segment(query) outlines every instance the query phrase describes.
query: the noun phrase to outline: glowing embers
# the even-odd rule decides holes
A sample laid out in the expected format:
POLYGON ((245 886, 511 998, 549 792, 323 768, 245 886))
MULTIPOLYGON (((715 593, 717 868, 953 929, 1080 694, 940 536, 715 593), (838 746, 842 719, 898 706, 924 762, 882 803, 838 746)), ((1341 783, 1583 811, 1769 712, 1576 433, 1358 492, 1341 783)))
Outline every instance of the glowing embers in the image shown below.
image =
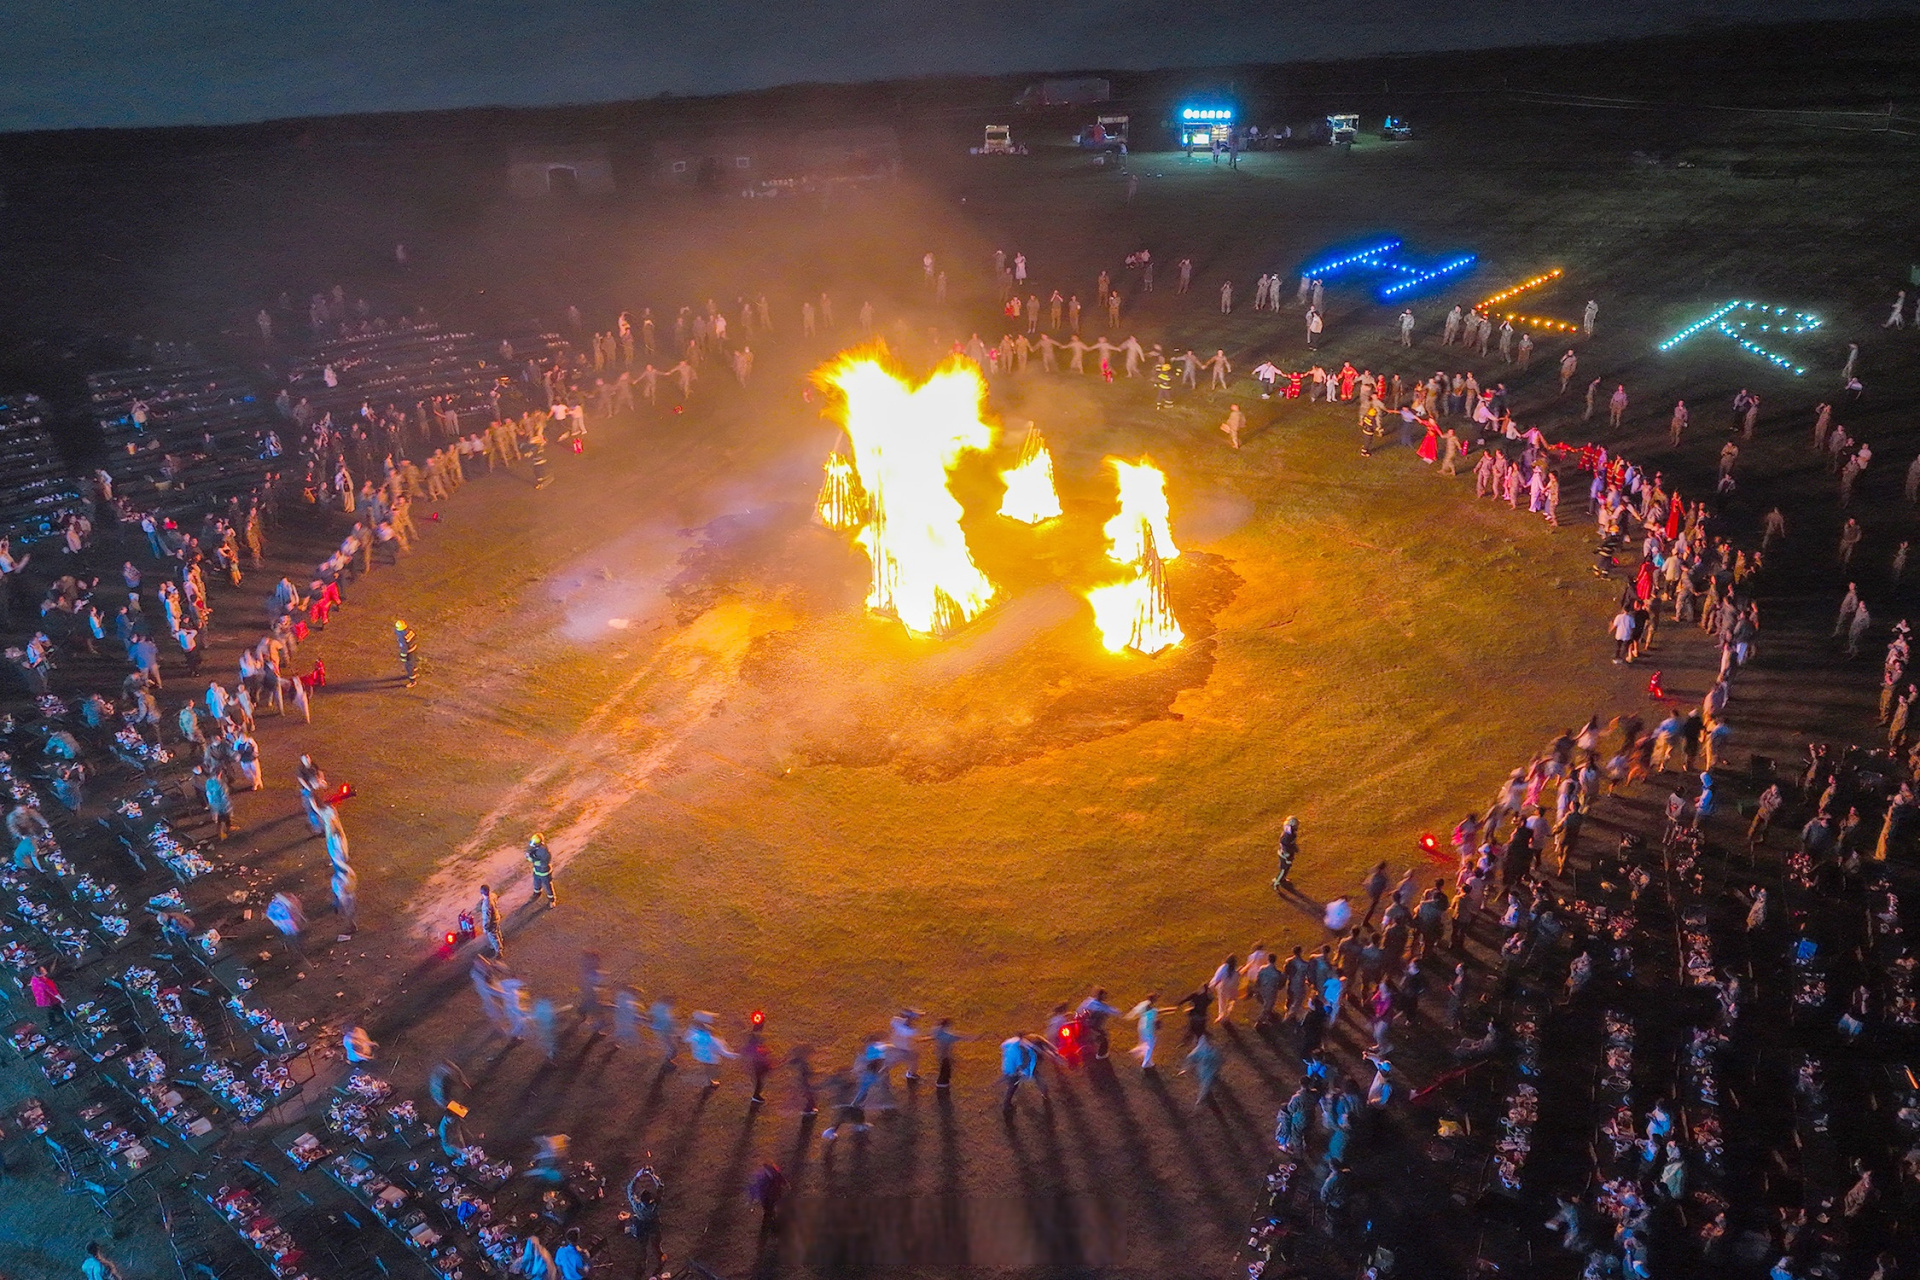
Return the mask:
POLYGON ((836 395, 833 403, 851 443, 851 464, 866 499, 865 520, 856 536, 870 559, 873 574, 866 605, 872 610, 897 617, 911 632, 946 636, 985 609, 996 588, 972 560, 960 522, 963 510, 948 488, 948 473, 965 451, 989 449, 993 431, 979 416, 986 386, 975 364, 954 359, 942 365, 920 386, 913 387, 886 367, 884 347, 846 354, 820 372, 819 382, 836 395))
POLYGON ((1119 483, 1120 511, 1103 527, 1109 541, 1108 558, 1129 565, 1131 571, 1126 580, 1086 592, 1105 647, 1112 652, 1131 650, 1150 656, 1180 643, 1184 637, 1168 603, 1165 562, 1180 555, 1168 527, 1169 510, 1162 473, 1144 459, 1138 465, 1111 458, 1119 483))
POLYGON ((1052 457, 1036 426, 1030 423, 1016 466, 1000 474, 1007 488, 998 514, 1028 524, 1037 524, 1063 515, 1057 494, 1052 457))
POLYGON ((1822 323, 1817 316, 1784 307, 1749 301, 1736 300, 1727 302, 1657 345, 1657 351, 1667 352, 1704 330, 1711 330, 1733 341, 1744 350, 1765 360, 1775 367, 1799 376, 1805 375, 1806 369, 1796 361, 1764 346, 1751 335, 1758 334, 1789 336, 1804 334, 1820 327, 1822 323))

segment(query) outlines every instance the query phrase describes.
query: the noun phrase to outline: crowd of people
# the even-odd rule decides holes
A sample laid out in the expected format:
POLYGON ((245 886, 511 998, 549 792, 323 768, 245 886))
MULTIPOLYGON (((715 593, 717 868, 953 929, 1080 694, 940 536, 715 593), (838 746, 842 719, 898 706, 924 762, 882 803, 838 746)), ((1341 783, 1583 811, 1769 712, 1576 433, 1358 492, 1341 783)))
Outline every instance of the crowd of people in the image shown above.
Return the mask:
MULTIPOLYGON (((1803 1172, 1805 1206, 1766 1220, 1736 1193, 1750 1170, 1722 1124, 1741 1109, 1724 1064, 1764 1054, 1745 1012, 1762 1001, 1833 1037, 1832 1053, 1915 1023, 1912 969, 1887 864, 1911 845, 1913 800, 1907 634, 1898 628, 1882 665, 1881 708, 1888 752, 1813 750, 1799 780, 1731 778, 1732 706, 1759 648, 1759 589, 1786 520, 1777 508, 1746 546, 1716 513, 1732 486, 1734 437, 1752 439, 1758 399, 1737 399, 1713 500, 1687 501, 1664 473, 1597 444, 1555 444, 1516 421, 1504 383, 1484 390, 1472 371, 1407 379, 1345 364, 1286 374, 1269 359, 1250 371, 1264 394, 1354 403, 1366 446, 1397 416, 1401 443, 1443 476, 1473 475, 1473 495, 1560 522, 1562 477, 1585 476, 1599 576, 1622 585, 1607 627, 1617 662, 1647 662, 1663 650, 1662 622, 1696 625, 1719 649, 1700 701, 1680 706, 1652 673, 1649 708, 1567 729, 1512 771, 1486 809, 1463 817, 1443 849, 1395 874, 1383 861, 1350 894, 1319 905, 1324 942, 1230 954, 1175 991, 1079 992, 997 1042, 997 1098, 1011 1117, 1081 1073, 1106 1070, 1119 1031, 1139 1071, 1189 1075, 1194 1108, 1211 1105, 1227 1059, 1222 1025, 1243 1018, 1297 1065, 1247 1246, 1251 1275, 1298 1247, 1297 1228, 1310 1224, 1344 1247, 1365 1241, 1363 1205, 1392 1193, 1367 1162, 1415 1130, 1466 1149, 1475 1125, 1495 1127, 1484 1192, 1554 1206, 1549 1227, 1589 1277, 1726 1264, 1741 1233, 1761 1234, 1776 1280, 1813 1274, 1833 1256, 1878 1269, 1920 1192, 1920 1156, 1856 1145, 1803 1172), (1797 802, 1810 814, 1774 872, 1761 866, 1779 817, 1797 802), (1577 1095, 1554 1072, 1591 1076, 1594 1102, 1585 1115, 1549 1115, 1542 1099, 1577 1095), (1592 1157, 1535 1159, 1552 1125, 1592 1157), (1697 995, 1656 1027, 1656 1009, 1675 984, 1697 995), (1724 794, 1747 784, 1756 791, 1744 831, 1724 794), (1408 1056, 1437 1067, 1419 1089, 1407 1081, 1408 1056), (1178 1046, 1162 1049, 1161 1016, 1178 1018, 1178 1046), (1667 790, 1647 825, 1636 801, 1667 790)), ((170 802, 227 839, 247 794, 273 783, 260 761, 260 717, 310 717, 326 682, 323 637, 360 576, 407 553, 422 533, 412 513, 500 466, 550 478, 549 447, 584 450, 590 422, 656 403, 662 377, 688 397, 704 361, 720 361, 744 387, 774 314, 763 297, 679 308, 670 325, 624 311, 581 348, 557 344, 524 361, 508 340, 483 396, 317 410, 295 380, 277 396, 273 481, 219 504, 137 507, 102 474, 58 534, 64 550, 0 548, 9 584, 58 553, 30 638, 7 654, 35 712, 3 722, 13 873, 61 879, 98 774, 136 788, 184 769, 190 789, 170 802), (301 508, 328 511, 329 549, 310 571, 257 591, 271 541, 301 508), (238 654, 230 677, 200 678, 216 614, 238 654), (122 561, 117 588, 92 569, 107 549, 122 561), (116 653, 125 675, 82 687, 116 653)), ((504 911, 485 885, 469 918, 471 980, 488 1023, 553 1060, 567 1035, 599 1036, 717 1090, 735 1071, 751 1105, 764 1105, 778 1076, 800 1115, 827 1114, 823 1142, 862 1132, 930 1073, 936 1091, 965 1086, 967 1030, 908 1006, 836 1063, 802 1043, 779 1047, 762 1017, 679 1010, 673 996, 614 981, 597 951, 583 951, 570 1000, 511 969, 504 911)), ((1082 337, 1078 296, 1033 287, 1026 256, 995 254, 1000 311, 1025 325, 990 349, 976 336, 957 346, 990 374, 1059 369, 1113 376, 1173 372, 1164 347, 1082 337)), ((358 882, 342 813, 349 798, 306 753, 293 777, 310 830, 324 842, 338 939, 356 932, 358 882)), ((594 1250, 561 1222, 490 1242, 522 1275, 579 1278, 594 1250)), ((1831 1052, 1808 1052, 1793 1070, 1792 1116, 1824 1150, 1850 1138, 1830 1123, 1831 1052)), ((349 343, 429 325, 419 316, 389 327, 347 311, 339 290, 313 298, 310 324, 349 343)), ((59 974, 29 947, 22 985, 53 1029, 87 976, 59 974)), ((1813 443, 1840 476, 1843 506, 1871 456, 1819 407, 1813 443)), ((294 887, 278 888, 260 914, 298 958, 312 925, 294 887)), ((177 895, 151 908, 157 949, 204 936, 177 895)), ((449 1069, 432 1090, 445 1155, 467 1154, 449 1069)), ((1491 318, 1455 307, 1439 342, 1487 355, 1491 318)), ((1180 382, 1230 392, 1231 360, 1180 354, 1180 382)), ((557 907, 552 851, 536 833, 526 848, 535 901, 557 907)), ((381 1048, 356 1020, 330 1032, 349 1064, 378 1064, 381 1048)), ((1851 585, 1833 634, 1858 655, 1872 624, 1851 585)), ((1290 902, 1302 832, 1288 821, 1273 888, 1290 902)), ((330 392, 352 377, 351 351, 321 351, 314 377, 330 392)), ((754 1201, 771 1221, 785 1181, 770 1163, 754 1171, 754 1201)), ((803 338, 835 329, 831 297, 801 303, 803 338)), ((397 674, 418 678, 419 637, 396 621, 397 674)), ((1303 276, 1296 299, 1316 340, 1324 283, 1303 276)), ((1118 331, 1122 298, 1105 272, 1094 289, 1109 334, 1118 331)), ((1503 325, 1498 350, 1525 370, 1532 342, 1503 325)), ((944 303, 949 285, 930 253, 923 264, 929 296, 944 303)), ((1903 1133, 1920 1132, 1920 1099, 1896 1098, 1903 1133)), ((1277 274, 1256 289, 1256 311, 1280 309, 1277 274)), ((1579 367, 1570 350, 1557 369, 1563 397, 1579 367)), ((1605 405, 1616 429, 1628 404, 1619 385, 1605 405)), ((857 311, 861 336, 878 331, 870 302, 857 311)), ((1587 387, 1582 423, 1596 416, 1597 377, 1587 387)), ((1126 265, 1152 290, 1150 256, 1126 265)), ((543 1166, 567 1174, 553 1137, 543 1166)), ((657 1218, 633 1234, 657 1246, 657 1218)))

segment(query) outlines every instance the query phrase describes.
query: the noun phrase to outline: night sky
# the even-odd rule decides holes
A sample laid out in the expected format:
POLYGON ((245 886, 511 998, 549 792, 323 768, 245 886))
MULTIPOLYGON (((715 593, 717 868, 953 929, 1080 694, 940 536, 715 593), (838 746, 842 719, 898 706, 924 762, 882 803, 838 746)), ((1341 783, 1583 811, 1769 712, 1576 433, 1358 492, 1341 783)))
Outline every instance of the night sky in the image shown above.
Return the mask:
POLYGON ((622 100, 660 93, 705 94, 807 81, 852 81, 944 73, 1213 65, 1626 37, 1677 30, 1689 23, 1832 18, 1920 8, 1920 0, 1612 0, 1577 5, 1515 0, 1373 0, 1359 6, 1279 0, 1263 3, 1227 0, 1057 0, 993 5, 979 0, 875 0, 871 3, 608 0, 163 0, 0 0, 0 130, 243 122, 274 117, 486 105, 535 105, 622 100))

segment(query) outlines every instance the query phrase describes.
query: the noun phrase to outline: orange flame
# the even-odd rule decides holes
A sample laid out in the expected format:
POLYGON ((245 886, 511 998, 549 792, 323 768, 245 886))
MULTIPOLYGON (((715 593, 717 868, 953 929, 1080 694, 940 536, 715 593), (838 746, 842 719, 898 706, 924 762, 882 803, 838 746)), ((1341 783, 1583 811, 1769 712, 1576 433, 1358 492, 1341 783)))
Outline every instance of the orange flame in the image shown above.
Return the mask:
POLYGON ((1169 605, 1163 559, 1158 554, 1150 525, 1143 519, 1138 532, 1142 553, 1132 576, 1122 582, 1094 589, 1086 593, 1105 647, 1114 653, 1130 649, 1149 657, 1178 644, 1185 638, 1169 605))
POLYGON ((1108 460, 1115 467, 1119 486, 1120 511, 1103 527, 1109 541, 1108 557, 1120 563, 1136 563, 1141 560, 1146 542, 1140 531, 1143 520, 1152 533, 1152 544, 1163 561, 1176 560, 1180 553, 1172 538, 1168 524, 1170 512, 1165 490, 1165 475, 1146 459, 1135 465, 1110 456, 1108 460))
POLYGON ((1168 527, 1169 512, 1164 475, 1145 458, 1135 465, 1109 457, 1116 470, 1121 510, 1105 525, 1109 559, 1130 565, 1133 571, 1126 580, 1086 592, 1106 649, 1115 652, 1129 649, 1150 656, 1181 642, 1184 637, 1168 602, 1164 563, 1180 555, 1168 527))
POLYGON ((996 588, 972 560, 961 526, 962 508, 948 488, 948 474, 964 451, 989 449, 994 433, 979 417, 986 388, 977 366, 957 359, 945 363, 917 388, 890 370, 884 345, 844 354, 815 375, 822 386, 836 393, 833 405, 851 441, 852 464, 867 498, 866 522, 857 535, 873 566, 868 608, 897 617, 911 632, 945 635, 985 609, 996 588))
POLYGON ((1062 510, 1056 490, 1053 462, 1049 451, 1036 426, 1030 423, 1019 460, 1013 468, 1000 474, 1007 488, 998 514, 1029 524, 1036 524, 1061 516, 1062 510))

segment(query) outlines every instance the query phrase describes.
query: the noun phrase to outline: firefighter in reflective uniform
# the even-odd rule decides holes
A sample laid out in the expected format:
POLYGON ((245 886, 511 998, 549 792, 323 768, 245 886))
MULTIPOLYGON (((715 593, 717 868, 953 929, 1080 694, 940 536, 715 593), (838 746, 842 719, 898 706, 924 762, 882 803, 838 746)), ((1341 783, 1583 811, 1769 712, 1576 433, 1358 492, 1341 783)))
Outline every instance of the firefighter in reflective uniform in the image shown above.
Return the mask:
POLYGON ((535 833, 528 842, 526 857, 532 871, 535 902, 544 897, 549 907, 556 906, 557 902, 552 883, 552 853, 542 833, 535 833))
POLYGON ((1155 405, 1157 411, 1171 407, 1173 398, 1172 392, 1175 378, 1174 367, 1170 362, 1162 361, 1157 367, 1154 375, 1155 405))
POLYGON ((529 441, 529 453, 531 458, 536 490, 546 488, 551 482, 551 478, 546 448, 547 442, 545 431, 545 422, 536 417, 529 441))
POLYGON ((393 625, 399 655, 404 668, 407 686, 412 687, 416 682, 418 677, 419 657, 417 633, 402 620, 395 620, 393 625))

